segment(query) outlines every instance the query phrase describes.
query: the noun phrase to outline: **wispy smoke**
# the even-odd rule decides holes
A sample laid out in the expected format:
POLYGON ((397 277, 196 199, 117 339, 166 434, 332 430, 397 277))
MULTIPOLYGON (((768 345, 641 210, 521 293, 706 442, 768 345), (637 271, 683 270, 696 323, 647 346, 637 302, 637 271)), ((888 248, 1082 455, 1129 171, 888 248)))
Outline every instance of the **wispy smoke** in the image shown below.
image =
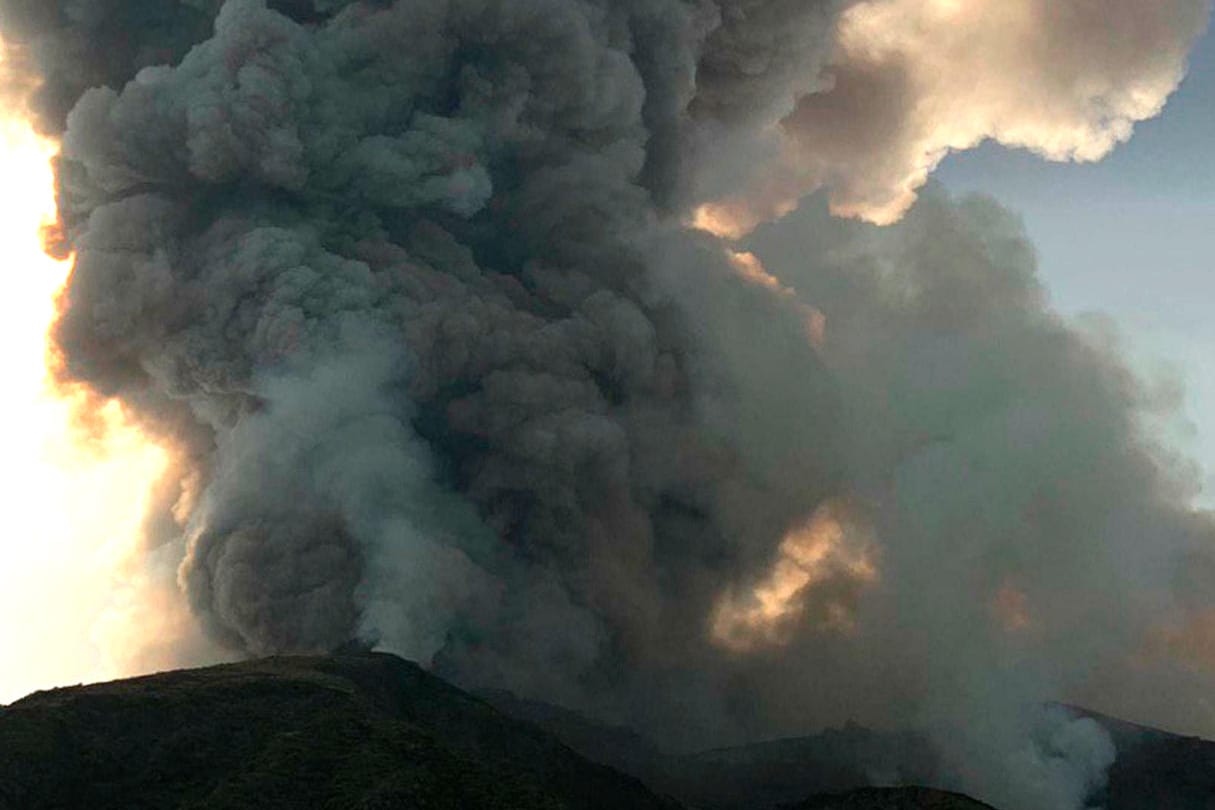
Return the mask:
POLYGON ((44 128, 64 134, 58 184, 65 241, 78 258, 56 334, 71 375, 124 402, 181 457, 150 542, 178 552, 184 595, 211 636, 242 654, 331 649, 357 636, 417 659, 462 682, 511 688, 641 726, 675 744, 798 732, 845 720, 926 728, 936 736, 960 786, 1015 808, 1078 808, 1113 756, 1108 739, 1092 722, 1026 708, 1064 697, 1126 707, 1146 671, 1181 701, 1202 683, 1147 654, 1171 628, 1208 610, 1215 530, 1139 423, 1155 402, 1115 356, 1053 315, 1035 278, 1033 254, 1016 220, 987 200, 952 201, 936 190, 888 230, 832 219, 821 196, 740 246, 682 226, 698 203, 769 173, 798 144, 795 195, 825 183, 836 208, 883 219, 902 209, 942 149, 994 136, 1061 156, 1097 157, 1162 103, 1205 16, 1201 2, 1003 4, 994 22, 987 4, 641 0, 494 0, 1 3, 0 22, 44 82, 33 102, 44 128))

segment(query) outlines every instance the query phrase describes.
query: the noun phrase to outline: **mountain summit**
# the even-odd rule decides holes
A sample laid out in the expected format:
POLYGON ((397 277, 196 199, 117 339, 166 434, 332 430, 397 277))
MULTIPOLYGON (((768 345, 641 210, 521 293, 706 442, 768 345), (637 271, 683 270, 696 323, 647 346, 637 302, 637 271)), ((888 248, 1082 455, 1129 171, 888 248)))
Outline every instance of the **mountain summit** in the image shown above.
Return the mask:
POLYGON ((393 808, 577 808, 674 810, 678 803, 658 797, 635 779, 582 758, 540 728, 511 719, 408 662, 390 655, 370 653, 321 657, 282 657, 36 693, 0 711, 0 810, 165 810, 169 808, 288 810, 315 808, 377 810, 393 808))

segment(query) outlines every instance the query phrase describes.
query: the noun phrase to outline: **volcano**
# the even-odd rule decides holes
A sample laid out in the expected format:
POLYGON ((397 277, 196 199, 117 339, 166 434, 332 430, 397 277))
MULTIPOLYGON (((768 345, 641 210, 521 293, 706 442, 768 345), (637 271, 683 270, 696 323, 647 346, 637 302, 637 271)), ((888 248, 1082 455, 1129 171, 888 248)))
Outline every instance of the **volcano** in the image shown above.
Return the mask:
MULTIPOLYGON (((141 808, 585 808, 653 810, 752 808, 799 810, 979 810, 991 807, 959 794, 920 786, 878 788, 865 785, 865 768, 879 761, 902 769, 906 779, 934 780, 933 763, 917 736, 881 734, 853 726, 806 737, 696 753, 668 754, 629 729, 608 727, 573 712, 500 693, 478 698, 393 655, 352 650, 331 656, 279 657, 36 693, 0 710, 0 808, 7 810, 141 808)), ((1110 810, 1153 807, 1187 810, 1209 807, 1215 792, 1215 745, 1095 715, 1110 732, 1121 752, 1102 800, 1110 810)))

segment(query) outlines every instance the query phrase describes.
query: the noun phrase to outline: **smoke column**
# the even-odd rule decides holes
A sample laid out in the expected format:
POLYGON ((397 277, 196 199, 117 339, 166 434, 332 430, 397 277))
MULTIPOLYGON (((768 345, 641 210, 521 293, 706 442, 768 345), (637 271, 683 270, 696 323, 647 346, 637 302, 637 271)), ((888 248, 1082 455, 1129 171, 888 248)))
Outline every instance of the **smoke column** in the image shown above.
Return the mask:
POLYGON ((1057 158, 1097 159, 1164 104, 1207 17, 1203 0, 999 3, 766 0, 334 0, 0 1, 0 27, 39 84, 28 101, 43 130, 63 138, 56 179, 64 245, 77 259, 55 334, 69 377, 119 401, 176 453, 147 522, 147 554, 177 560, 180 591, 210 639, 239 655, 329 650, 355 637, 419 660, 465 685, 506 687, 638 726, 676 746, 793 733, 847 720, 928 730, 958 786, 1010 810, 1081 808, 1114 756, 1103 730, 1044 703, 1067 699, 1149 720, 1215 725, 1204 695, 1214 663, 1177 653, 1214 628, 1215 524, 1190 508, 1192 477, 1144 428, 1175 403, 1132 375, 1099 335, 1076 329, 1051 312, 1018 220, 990 201, 914 193, 943 152, 991 137, 1057 158), (882 223, 886 229, 830 217, 828 209, 882 223))

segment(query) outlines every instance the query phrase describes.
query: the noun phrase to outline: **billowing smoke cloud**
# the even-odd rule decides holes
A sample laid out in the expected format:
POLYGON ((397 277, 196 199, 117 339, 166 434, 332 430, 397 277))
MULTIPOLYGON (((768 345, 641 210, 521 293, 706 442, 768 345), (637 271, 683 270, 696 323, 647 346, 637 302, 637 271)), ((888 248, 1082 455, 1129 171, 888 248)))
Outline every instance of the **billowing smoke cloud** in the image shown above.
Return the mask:
MULTIPOLYGON (((1052 313, 1034 276, 1034 256, 1017 220, 986 199, 953 202, 933 188, 900 225, 882 229, 831 219, 824 197, 812 198, 799 212, 758 231, 749 246, 774 274, 827 315, 824 357, 845 403, 840 422, 850 485, 862 500, 880 543, 881 584, 868 589, 857 605, 854 634, 826 645, 812 634, 798 638, 773 657, 774 667, 800 656, 817 687, 806 703, 849 697, 849 713, 870 705, 876 721, 910 712, 908 723, 938 727, 962 773, 1005 773, 1003 788, 986 787, 998 806, 1070 806, 1112 753, 1092 727, 1019 710, 1030 694, 1054 694, 1164 722, 1181 722, 1181 712, 1206 712, 1191 666, 1153 656, 1148 651, 1173 616, 1200 619, 1215 536, 1210 517, 1190 512, 1188 470, 1153 444, 1140 425, 1143 415, 1168 412, 1174 402, 1133 379, 1101 335, 1075 331, 1052 313), (1040 740, 1034 750, 1001 750, 993 762, 992 740, 1040 740), (1150 707, 1133 695, 1147 682, 1171 692, 1150 707), (1050 771, 1072 768, 1067 778, 1047 778, 1050 771)), ((791 689, 775 705, 794 704, 800 697, 791 689)))
MULTIPOLYGON (((58 178, 64 244, 78 255, 56 334, 70 375, 126 403, 150 431, 171 441, 181 461, 150 524, 157 557, 178 553, 183 594, 210 636, 240 654, 326 650, 358 637, 421 660, 465 684, 503 686, 637 725, 678 745, 796 732, 849 719, 932 731, 959 786, 1014 808, 1078 808, 1113 756, 1101 729, 1058 709, 1025 710, 1058 698, 1161 714, 1128 684, 1169 682, 1175 702, 1196 694, 1208 676, 1162 652, 1209 614, 1215 528, 1188 508, 1187 483, 1140 425, 1156 403, 1113 353, 1053 315, 1035 279, 1032 251, 1015 219, 990 202, 931 194, 889 230, 832 219, 821 196, 740 246, 680 225, 712 184, 764 175, 765 125, 776 120, 834 175, 815 179, 860 205, 886 206, 932 121, 923 76, 891 102, 849 82, 839 58, 883 12, 893 21, 857 71, 928 62, 930 27, 906 24, 904 4, 738 0, 495 0, 1 3, 0 22, 43 83, 33 102, 44 128, 64 135, 58 178), (865 121, 875 105, 900 118, 895 128, 865 121)), ((1185 45, 1202 23, 1199 5, 1122 2, 1109 23, 1081 3, 1053 4, 1073 26, 1052 31, 1049 49, 1114 50, 1130 17, 1152 24, 1143 57, 1046 62, 1036 68, 1104 112, 1098 123, 1065 92, 1041 89, 1067 153, 1123 138, 1126 120, 1150 113, 1176 81, 1185 45)), ((949 109, 1018 133, 1031 91, 1000 86, 988 105, 977 89, 949 109)), ((979 66, 984 39, 972 55, 950 33, 945 44, 979 66)))
POLYGON ((825 77, 830 89, 802 95, 772 134, 772 150, 780 156, 745 191, 713 189, 725 198, 717 203, 738 229, 745 230, 773 213, 784 213, 807 191, 828 186, 834 213, 887 224, 901 218, 930 173, 950 150, 970 149, 986 139, 1031 150, 1052 160, 1098 161, 1131 135, 1134 123, 1157 115, 1184 75, 1186 53, 1206 24, 1210 0, 1117 0, 1113 2, 1038 0, 862 0, 839 16, 835 48, 825 77))

